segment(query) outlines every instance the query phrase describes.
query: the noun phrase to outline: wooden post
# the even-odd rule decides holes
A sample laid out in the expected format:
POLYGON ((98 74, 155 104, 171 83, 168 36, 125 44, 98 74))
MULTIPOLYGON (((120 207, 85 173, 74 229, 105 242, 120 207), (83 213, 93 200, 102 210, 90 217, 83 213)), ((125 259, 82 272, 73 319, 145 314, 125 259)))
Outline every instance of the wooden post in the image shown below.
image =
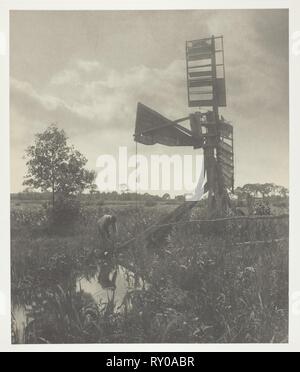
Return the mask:
POLYGON ((213 122, 207 126, 208 132, 207 148, 205 150, 205 159, 207 172, 209 193, 208 202, 209 216, 223 216, 230 203, 230 201, 224 182, 221 170, 217 161, 216 154, 218 142, 220 141, 220 136, 217 130, 219 122, 219 111, 218 96, 217 77, 216 54, 215 38, 213 35, 211 40, 212 60, 212 78, 213 100, 213 122))
POLYGON ((212 78, 213 100, 213 122, 208 125, 207 128, 208 137, 207 142, 207 146, 205 150, 205 160, 207 172, 208 188, 209 192, 208 201, 208 206, 210 217, 216 214, 217 203, 216 196, 217 191, 215 186, 216 182, 215 150, 216 144, 216 138, 212 136, 216 131, 215 130, 219 119, 218 104, 216 98, 217 98, 216 75, 217 74, 216 67, 215 44, 215 39, 213 35, 211 40, 212 60, 212 78))

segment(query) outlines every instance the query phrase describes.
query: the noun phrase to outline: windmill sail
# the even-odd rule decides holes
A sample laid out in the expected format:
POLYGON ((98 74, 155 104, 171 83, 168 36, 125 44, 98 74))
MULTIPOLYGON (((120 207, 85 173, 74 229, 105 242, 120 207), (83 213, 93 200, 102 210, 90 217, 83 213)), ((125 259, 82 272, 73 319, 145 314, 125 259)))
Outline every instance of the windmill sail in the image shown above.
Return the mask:
POLYGON ((192 135, 191 131, 166 118, 162 115, 146 106, 138 102, 136 121, 135 134, 135 141, 147 145, 161 144, 168 146, 194 146, 196 143, 195 139, 192 135))
POLYGON ((219 126, 220 136, 220 140, 217 147, 218 161, 223 177, 225 186, 233 191, 234 189, 234 160, 233 137, 233 128, 231 124, 227 123, 223 119, 219 126))
POLYGON ((188 95, 188 103, 189 107, 202 107, 213 106, 215 102, 221 107, 226 106, 225 70, 224 65, 224 58, 223 37, 212 38, 189 41, 186 44, 187 81, 188 95), (216 63, 217 58, 219 62, 216 63))

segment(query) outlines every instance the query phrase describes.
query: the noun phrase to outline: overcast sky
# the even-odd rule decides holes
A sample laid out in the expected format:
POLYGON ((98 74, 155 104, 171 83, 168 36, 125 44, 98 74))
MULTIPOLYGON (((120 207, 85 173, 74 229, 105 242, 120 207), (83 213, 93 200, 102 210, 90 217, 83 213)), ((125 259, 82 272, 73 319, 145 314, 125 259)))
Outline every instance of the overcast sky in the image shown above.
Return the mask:
MULTIPOLYGON (((132 136, 134 131, 136 104, 140 101, 172 119, 180 118, 189 113, 186 94, 185 41, 215 35, 224 34, 227 93, 227 106, 220 113, 233 123, 235 132, 236 185, 258 182, 274 182, 288 187, 288 129, 288 10, 226 11, 102 11, 84 12, 56 11, 15 11, 11 13, 10 65, 11 83, 11 170, 12 192, 23 190, 22 182, 25 172, 24 149, 33 142, 34 134, 42 131, 53 121, 66 131, 72 143, 88 158, 89 168, 95 168, 97 157, 102 154, 116 154, 120 146, 128 146, 130 153, 134 153, 135 146, 132 136)), ((144 146, 139 145, 139 153, 192 153, 193 149, 144 146)))

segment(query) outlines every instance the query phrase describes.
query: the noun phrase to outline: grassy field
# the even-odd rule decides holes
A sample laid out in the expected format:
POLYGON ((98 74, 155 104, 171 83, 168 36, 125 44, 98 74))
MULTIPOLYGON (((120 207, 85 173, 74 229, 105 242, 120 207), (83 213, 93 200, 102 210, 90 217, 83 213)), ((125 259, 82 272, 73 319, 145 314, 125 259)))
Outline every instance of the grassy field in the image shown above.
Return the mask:
POLYGON ((177 204, 159 203, 150 207, 140 204, 136 207, 133 203, 108 203, 104 206, 83 205, 77 217, 62 226, 53 226, 41 203, 19 203, 14 200, 11 211, 12 301, 12 343, 172 343, 176 342, 185 343, 288 343, 288 218, 266 219, 244 219, 236 221, 202 222, 187 222, 191 219, 202 219, 206 214, 201 207, 194 209, 191 216, 171 229, 160 245, 159 250, 152 251, 147 249, 140 233, 175 208, 177 204), (118 233, 111 244, 103 244, 96 233, 96 221, 104 213, 113 213, 118 216, 119 226, 118 233), (118 250, 121 244, 139 236, 126 250, 118 250))

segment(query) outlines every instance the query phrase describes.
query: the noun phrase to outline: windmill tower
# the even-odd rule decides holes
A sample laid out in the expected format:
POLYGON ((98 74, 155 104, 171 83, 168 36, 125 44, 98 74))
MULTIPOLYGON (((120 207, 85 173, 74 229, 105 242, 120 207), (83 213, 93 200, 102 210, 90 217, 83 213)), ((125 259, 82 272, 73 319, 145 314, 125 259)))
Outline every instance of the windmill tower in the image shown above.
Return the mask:
POLYGON ((228 190, 234 191, 234 163, 233 140, 233 126, 219 114, 219 109, 226 106, 225 70, 223 36, 189 41, 186 42, 186 63, 188 107, 193 108, 197 107, 198 111, 178 120, 172 121, 142 104, 138 103, 135 132, 134 137, 135 141, 147 145, 162 144, 168 146, 192 146, 196 149, 203 149, 204 155, 205 172, 207 177, 206 189, 208 193, 208 213, 210 217, 225 216, 230 207, 230 201, 228 190), (179 124, 185 121, 189 121, 190 130, 179 124))

